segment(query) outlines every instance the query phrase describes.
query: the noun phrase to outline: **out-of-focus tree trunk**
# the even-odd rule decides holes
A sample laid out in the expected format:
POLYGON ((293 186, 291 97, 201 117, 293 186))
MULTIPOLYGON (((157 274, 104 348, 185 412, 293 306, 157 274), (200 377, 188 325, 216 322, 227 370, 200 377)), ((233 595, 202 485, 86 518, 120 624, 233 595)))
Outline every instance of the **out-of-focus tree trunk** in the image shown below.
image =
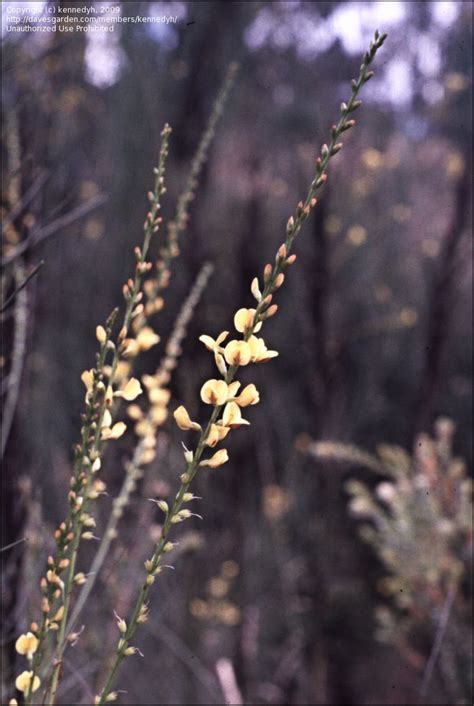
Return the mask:
POLYGON ((438 260, 438 270, 435 275, 429 296, 430 305, 427 325, 424 360, 416 411, 415 436, 421 431, 430 432, 436 411, 436 405, 442 379, 445 351, 450 332, 450 321, 453 308, 456 304, 456 277, 459 267, 457 260, 460 243, 466 226, 469 204, 471 169, 469 164, 465 168, 456 185, 454 210, 451 223, 443 240, 438 260))

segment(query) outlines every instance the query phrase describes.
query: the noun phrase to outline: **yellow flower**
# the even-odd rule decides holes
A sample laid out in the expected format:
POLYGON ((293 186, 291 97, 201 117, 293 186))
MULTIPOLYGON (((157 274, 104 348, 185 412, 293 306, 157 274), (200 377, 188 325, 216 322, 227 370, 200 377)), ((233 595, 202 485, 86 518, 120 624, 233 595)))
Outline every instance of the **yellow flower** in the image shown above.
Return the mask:
POLYGON ((142 375, 141 379, 144 385, 149 391, 159 386, 158 380, 157 379, 155 375, 143 374, 145 375, 142 375))
POLYGON ((170 390, 163 388, 152 388, 149 392, 149 399, 152 404, 159 404, 164 406, 168 404, 171 396, 170 390))
POLYGON ((248 343, 251 353, 251 362, 265 362, 278 355, 277 351, 268 350, 263 339, 259 338, 255 336, 250 336, 248 343))
POLYGON ((123 342, 123 346, 122 355, 125 357, 133 357, 137 356, 140 351, 139 345, 135 339, 125 339, 123 342))
POLYGON ((116 391, 114 394, 115 397, 121 397, 128 401, 133 401, 142 393, 142 389, 139 381, 135 378, 131 378, 127 383, 124 389, 120 391, 116 391))
POLYGON ((191 420, 187 411, 185 407, 181 405, 175 410, 173 415, 175 419, 177 426, 182 430, 200 430, 201 428, 199 424, 191 420))
POLYGON ((135 433, 140 437, 154 436, 156 431, 151 421, 147 419, 141 419, 135 426, 135 433))
POLYGON ((39 643, 38 639, 32 632, 28 632, 28 633, 20 635, 15 644, 15 648, 18 653, 22 655, 27 655, 29 659, 36 651, 39 643))
POLYGON ((242 384, 238 381, 234 381, 228 385, 228 401, 229 401, 234 398, 238 391, 241 385, 242 384))
POLYGON ((214 468, 221 466, 229 460, 228 453, 226 449, 221 449, 214 454, 211 458, 200 462, 199 466, 214 468))
POLYGON ((81 379, 84 384, 86 388, 87 392, 89 392, 92 390, 93 382, 93 371, 92 369, 90 370, 86 370, 82 373, 81 378, 81 379))
POLYGON ((217 443, 226 437, 231 428, 220 425, 212 424, 209 431, 205 441, 206 445, 210 447, 214 447, 217 443))
POLYGON ((223 425, 227 427, 233 428, 237 428, 243 425, 249 425, 248 421, 242 418, 240 408, 236 402, 229 402, 226 406, 224 410, 222 421, 223 425))
MULTIPOLYGON (((256 310, 254 309, 250 309, 242 308, 235 313, 234 319, 234 323, 236 330, 240 332, 245 333, 252 327, 256 310)), ((257 332, 262 328, 262 321, 255 325, 254 331, 257 332)))
POLYGON ((254 384, 248 384, 243 390, 238 397, 235 398, 235 402, 241 407, 245 407, 251 405, 257 404, 260 400, 259 393, 257 389, 254 384))
POLYGON ((102 429, 101 436, 102 440, 108 440, 117 439, 121 437, 125 433, 126 429, 126 424, 122 422, 118 422, 111 428, 107 427, 102 429))
POLYGON ((227 384, 222 380, 210 379, 202 386, 200 394, 201 398, 206 404, 210 404, 214 406, 219 406, 225 403, 229 396, 229 389, 227 384))
POLYGON ((112 417, 110 411, 106 409, 104 412, 102 419, 102 428, 106 428, 111 427, 112 423, 112 417))
POLYGON ((237 365, 241 366, 246 365, 251 361, 251 350, 249 344, 244 341, 233 340, 228 343, 225 348, 225 359, 229 365, 237 365))
POLYGON ((160 337, 154 332, 152 328, 145 326, 138 334, 136 338, 136 342, 140 350, 144 351, 148 350, 155 345, 160 342, 160 337))
POLYGON ((152 462, 156 457, 156 451, 153 449, 144 449, 140 457, 140 464, 142 465, 146 465, 152 462))
MULTIPOLYGON (((115 374, 115 381, 121 381, 127 379, 130 372, 131 366, 129 362, 124 360, 120 360, 117 364, 115 374)), ((105 374, 105 368, 104 371, 105 374)))
POLYGON ((211 337, 207 335, 200 335, 199 340, 205 345, 208 350, 216 353, 221 350, 220 345, 227 337, 229 333, 228 331, 223 331, 215 340, 211 337))
MULTIPOLYGON (((30 685, 33 675, 33 671, 24 671, 16 678, 15 685, 18 690, 24 693, 28 692, 30 689, 30 685)), ((41 682, 38 676, 34 676, 31 692, 34 692, 38 690, 41 684, 41 682)))
POLYGON ((104 344, 107 338, 107 335, 105 330, 103 326, 97 326, 96 329, 96 337, 98 341, 100 344, 104 344))
POLYGON ((127 413, 130 418, 134 420, 138 420, 142 418, 143 414, 143 413, 139 405, 135 404, 127 406, 127 413))
POLYGON ((155 425, 160 426, 165 422, 168 416, 168 411, 165 407, 158 405, 153 405, 150 411, 151 416, 152 420, 155 425))

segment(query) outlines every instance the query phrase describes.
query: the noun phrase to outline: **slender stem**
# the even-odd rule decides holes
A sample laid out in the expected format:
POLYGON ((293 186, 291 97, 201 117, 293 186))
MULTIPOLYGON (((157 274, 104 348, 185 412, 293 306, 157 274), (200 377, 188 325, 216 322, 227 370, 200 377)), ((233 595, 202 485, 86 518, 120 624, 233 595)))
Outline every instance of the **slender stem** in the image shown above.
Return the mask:
MULTIPOLYGON (((367 69, 378 49, 384 42, 386 35, 381 36, 376 32, 375 37, 363 59, 358 79, 352 83, 352 92, 349 102, 341 105, 341 116, 339 122, 332 128, 330 145, 323 145, 321 155, 316 164, 316 175, 310 186, 305 202, 298 204, 295 215, 288 221, 286 242, 278 252, 271 272, 268 276, 250 327, 245 331, 244 340, 248 341, 255 332, 258 324, 268 316, 269 303, 268 298, 279 286, 280 275, 289 263, 288 258, 293 242, 309 214, 316 203, 315 194, 325 181, 327 168, 330 160, 342 147, 338 142, 340 135, 355 123, 347 118, 361 104, 357 100, 358 93, 365 82, 372 78, 367 69)), ((225 404, 214 407, 207 424, 201 432, 194 454, 181 478, 181 484, 171 509, 167 509, 161 535, 151 558, 145 564, 147 574, 142 585, 130 618, 123 631, 119 641, 116 655, 109 672, 102 692, 95 702, 101 705, 106 704, 120 666, 127 654, 133 654, 134 648, 129 645, 139 624, 146 621, 146 603, 151 586, 163 567, 159 566, 163 555, 171 548, 168 539, 172 526, 183 519, 179 514, 187 493, 197 472, 211 427, 218 419, 225 404)), ((228 385, 233 381, 238 370, 239 365, 232 365, 227 371, 224 379, 228 385)))
POLYGON ((419 691, 420 703, 425 703, 428 690, 438 658, 440 654, 443 642, 448 625, 450 616, 456 595, 457 584, 453 583, 449 586, 439 619, 435 638, 431 652, 424 671, 419 691))

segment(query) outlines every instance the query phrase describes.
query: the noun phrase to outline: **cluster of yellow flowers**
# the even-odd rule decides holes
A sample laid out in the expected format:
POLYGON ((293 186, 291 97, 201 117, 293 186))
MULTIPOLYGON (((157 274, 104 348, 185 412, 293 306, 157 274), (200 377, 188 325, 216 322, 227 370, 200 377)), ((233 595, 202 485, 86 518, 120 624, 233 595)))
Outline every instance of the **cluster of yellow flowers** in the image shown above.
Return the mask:
POLYGON ((193 314, 196 305, 206 285, 212 269, 211 265, 204 265, 179 313, 170 337, 166 344, 164 355, 154 375, 144 374, 141 379, 148 398, 148 409, 144 410, 139 404, 128 405, 127 414, 135 423, 134 430, 140 441, 134 454, 133 463, 135 467, 146 465, 152 462, 156 455, 155 449, 157 431, 168 418, 168 407, 171 396, 171 392, 168 388, 171 378, 172 372, 176 367, 182 351, 181 345, 186 333, 189 322, 193 314))
MULTIPOLYGON (((39 640, 33 632, 28 632, 25 634, 20 635, 16 641, 15 646, 17 653, 26 657, 30 663, 38 648, 39 640)), ((31 671, 24 670, 16 679, 15 685, 18 690, 24 693, 29 691, 34 692, 38 690, 41 684, 40 678, 31 671)), ((17 704, 16 700, 11 700, 10 705, 17 704)))
MULTIPOLYGON (((130 402, 134 400, 143 392, 139 381, 135 378, 127 379, 126 370, 129 368, 125 362, 125 370, 123 366, 120 372, 120 376, 115 375, 113 379, 119 381, 119 389, 114 390, 112 384, 105 385, 102 381, 97 384, 96 388, 98 392, 103 394, 106 407, 102 415, 101 422, 101 440, 106 441, 120 438, 126 430, 126 424, 122 422, 113 423, 111 410, 114 399, 121 398, 130 402)), ((94 380, 94 370, 85 370, 82 375, 81 378, 86 388, 86 403, 90 402, 93 394, 94 380)), ((98 326, 96 330, 96 337, 102 344, 105 340, 105 331, 102 326, 98 326)), ((111 371, 106 369, 106 373, 111 371)))
MULTIPOLYGON (((245 366, 251 363, 264 362, 278 355, 276 351, 268 349, 263 339, 249 334, 252 330, 258 332, 262 326, 261 320, 254 327, 255 309, 240 308, 234 315, 234 325, 236 330, 244 335, 244 339, 233 339, 223 347, 222 345, 229 335, 229 331, 224 331, 214 339, 208 335, 202 335, 199 339, 214 356, 217 369, 225 379, 228 373, 228 365, 234 367, 245 366)), ((216 408, 222 408, 222 416, 209 424, 203 439, 205 446, 213 448, 226 437, 230 430, 250 423, 242 417, 241 408, 257 404, 260 399, 259 393, 254 384, 248 384, 238 395, 241 385, 239 381, 228 382, 224 379, 209 379, 202 386, 200 396, 203 402, 216 408)), ((201 425, 191 420, 189 414, 184 406, 179 406, 174 413, 175 421, 181 430, 203 431, 201 425)), ((211 458, 200 461, 200 465, 215 468, 228 462, 228 450, 220 449, 211 458)), ((187 452, 186 461, 192 461, 191 452, 187 452)), ((273 313, 277 311, 275 306, 273 313)))

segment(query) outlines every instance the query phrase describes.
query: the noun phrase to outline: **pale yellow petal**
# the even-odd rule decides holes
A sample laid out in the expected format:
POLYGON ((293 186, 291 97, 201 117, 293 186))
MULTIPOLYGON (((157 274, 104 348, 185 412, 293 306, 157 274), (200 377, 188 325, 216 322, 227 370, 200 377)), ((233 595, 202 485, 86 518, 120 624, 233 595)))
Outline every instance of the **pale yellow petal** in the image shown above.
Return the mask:
POLYGON ((102 419, 102 429, 106 428, 111 427, 112 423, 112 417, 110 411, 106 409, 104 412, 102 419))
POLYGON ((102 430, 101 437, 104 440, 113 439, 117 439, 121 437, 125 432, 127 428, 125 422, 118 422, 111 428, 106 428, 102 430))
POLYGON ((91 370, 86 370, 81 374, 81 379, 85 386, 88 392, 91 391, 93 384, 93 371, 91 370))
MULTIPOLYGON (((33 671, 24 671, 16 678, 15 683, 16 688, 20 691, 24 693, 28 692, 30 688, 30 684, 33 677, 33 671)), ((38 676, 35 676, 33 680, 31 691, 32 693, 38 690, 41 684, 41 682, 38 676)))
POLYGON ((155 345, 160 342, 160 337, 149 327, 144 327, 139 333, 136 339, 137 344, 140 350, 146 351, 155 345))
POLYGON ((174 411, 173 415, 177 425, 181 430, 189 430, 193 428, 193 423, 185 407, 181 405, 174 411))
POLYGON ((228 393, 229 398, 235 397, 241 385, 242 384, 238 381, 233 381, 235 382, 230 383, 228 387, 228 393))
POLYGON ((226 361, 230 365, 236 365, 240 366, 247 365, 251 360, 251 350, 248 344, 244 341, 233 340, 226 345, 224 353, 226 361))
POLYGON ((20 635, 15 644, 15 648, 18 653, 22 655, 31 655, 35 653, 37 649, 39 643, 38 639, 32 632, 28 632, 28 633, 20 635))
POLYGON ((105 330, 103 326, 97 326, 96 329, 96 337, 98 341, 100 344, 104 344, 107 339, 107 335, 105 330))
POLYGON ((200 335, 199 339, 206 347, 209 351, 214 351, 216 347, 216 342, 211 336, 207 335, 200 335))
POLYGON ((128 401, 133 401, 142 393, 142 389, 139 381, 135 378, 131 378, 127 383, 124 389, 120 391, 115 392, 114 395, 116 397, 121 397, 128 401))
POLYGON ((241 412, 240 408, 236 402, 229 402, 225 407, 223 415, 222 422, 225 427, 233 428, 237 428, 243 425, 249 425, 248 421, 242 418, 241 412))
POLYGON ((224 380, 220 380, 210 379, 201 387, 201 398, 206 404, 210 404, 215 406, 219 406, 225 403, 228 397, 228 387, 224 380))
POLYGON ((240 407, 245 407, 251 405, 258 404, 260 397, 257 389, 254 384, 248 384, 242 391, 239 396, 234 399, 240 407))
POLYGON ((229 460, 228 453, 226 449, 221 449, 214 454, 211 458, 200 462, 200 466, 215 468, 221 466, 229 460))

